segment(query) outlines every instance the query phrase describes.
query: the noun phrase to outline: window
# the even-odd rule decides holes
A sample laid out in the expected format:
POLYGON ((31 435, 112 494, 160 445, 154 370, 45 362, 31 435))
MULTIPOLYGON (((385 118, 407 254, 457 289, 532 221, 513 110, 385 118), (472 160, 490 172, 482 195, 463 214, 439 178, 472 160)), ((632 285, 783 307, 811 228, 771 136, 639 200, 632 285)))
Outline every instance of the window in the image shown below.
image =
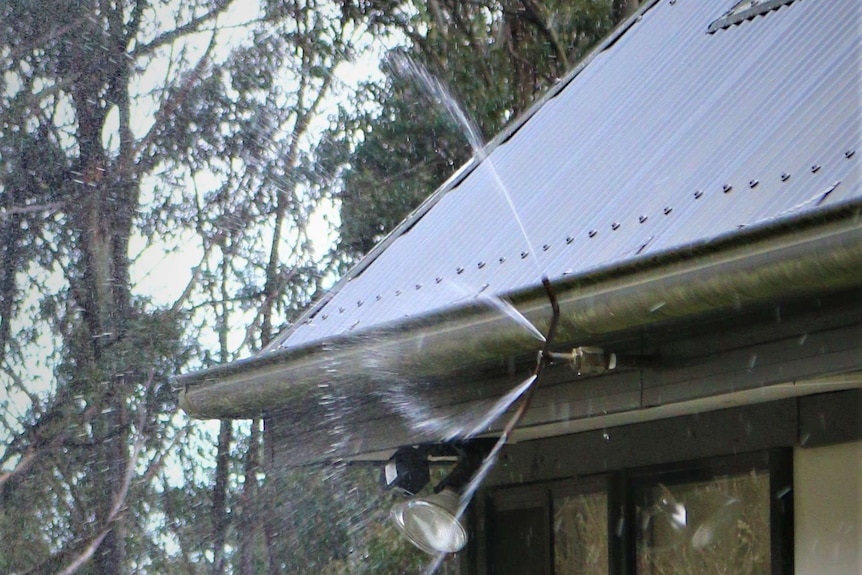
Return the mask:
POLYGON ((529 575, 668 575, 672 574, 703 575, 723 574, 766 575, 792 572, 782 557, 788 558, 792 533, 785 528, 792 525, 789 450, 775 450, 614 472, 593 477, 498 489, 491 493, 488 520, 489 573, 529 575))
POLYGON ((573 575, 603 575, 608 573, 608 551, 607 536, 608 514, 608 499, 606 491, 574 492, 556 497, 552 500, 553 510, 553 537, 554 573, 563 573, 573 575))
POLYGON ((690 481, 671 484, 659 483, 642 487, 636 491, 637 513, 636 546, 638 572, 644 575, 664 575, 683 572, 692 575, 719 573, 770 574, 769 481, 768 472, 753 469, 749 472, 697 481, 690 481))

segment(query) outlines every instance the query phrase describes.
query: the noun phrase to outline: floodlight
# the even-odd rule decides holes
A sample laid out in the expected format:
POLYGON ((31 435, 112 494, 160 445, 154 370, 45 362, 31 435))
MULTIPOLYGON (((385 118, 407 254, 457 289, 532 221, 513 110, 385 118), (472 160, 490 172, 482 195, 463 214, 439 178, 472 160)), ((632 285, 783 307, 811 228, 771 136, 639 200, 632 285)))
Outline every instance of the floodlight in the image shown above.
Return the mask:
POLYGON ((430 554, 459 552, 467 543, 467 533, 458 517, 460 498, 453 488, 446 487, 440 492, 421 498, 415 498, 397 504, 391 511, 391 516, 396 526, 413 545, 430 554))

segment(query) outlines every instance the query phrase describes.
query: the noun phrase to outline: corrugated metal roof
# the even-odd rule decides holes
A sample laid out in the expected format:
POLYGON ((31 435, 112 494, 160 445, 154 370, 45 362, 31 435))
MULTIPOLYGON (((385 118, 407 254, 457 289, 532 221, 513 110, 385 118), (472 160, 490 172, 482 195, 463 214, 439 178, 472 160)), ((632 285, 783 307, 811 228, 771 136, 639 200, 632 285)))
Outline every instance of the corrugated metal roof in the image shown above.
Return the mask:
POLYGON ((857 0, 800 0, 711 34, 707 28, 736 4, 736 0, 665 0, 657 3, 611 45, 557 90, 509 139, 495 147, 486 160, 441 193, 437 202, 417 222, 395 238, 308 319, 283 334, 281 347, 291 348, 464 304, 479 293, 505 295, 538 286, 543 274, 554 280, 633 262, 727 236, 746 226, 766 225, 847 202, 862 202, 860 175, 862 40, 862 3, 857 0), (514 213, 501 190, 500 182, 511 199, 514 213))

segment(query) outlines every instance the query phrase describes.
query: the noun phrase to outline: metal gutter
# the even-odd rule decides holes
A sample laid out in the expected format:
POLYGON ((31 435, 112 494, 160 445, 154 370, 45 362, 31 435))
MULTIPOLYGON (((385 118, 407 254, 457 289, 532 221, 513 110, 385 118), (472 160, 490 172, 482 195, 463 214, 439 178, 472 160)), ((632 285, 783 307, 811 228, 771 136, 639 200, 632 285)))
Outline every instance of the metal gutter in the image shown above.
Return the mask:
MULTIPOLYGON (((585 346, 603 335, 663 322, 691 320, 707 312, 831 290, 862 287, 862 205, 859 199, 819 210, 767 222, 671 251, 593 270, 573 278, 552 278, 561 308, 558 342, 585 346)), ((279 349, 244 360, 177 378, 176 384, 181 388, 181 407, 195 418, 250 418, 286 406, 301 409, 303 402, 318 402, 319 388, 337 382, 340 395, 362 397, 375 387, 375 371, 404 374, 417 378, 442 378, 456 370, 468 371, 498 359, 534 354, 538 343, 509 319, 474 305, 450 310, 444 313, 376 328, 357 335, 291 349, 279 349)), ((547 299, 540 289, 507 295, 523 315, 543 331, 549 316, 547 299)))

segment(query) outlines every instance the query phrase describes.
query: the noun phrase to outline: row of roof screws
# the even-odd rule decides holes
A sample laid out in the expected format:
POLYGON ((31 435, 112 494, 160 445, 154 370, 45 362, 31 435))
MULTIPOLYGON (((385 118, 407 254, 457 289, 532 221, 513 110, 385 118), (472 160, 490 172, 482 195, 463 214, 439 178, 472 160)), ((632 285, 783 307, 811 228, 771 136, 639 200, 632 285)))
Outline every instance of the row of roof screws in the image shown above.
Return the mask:
MULTIPOLYGON (((815 163, 809 168, 812 174, 818 173, 822 166, 815 163)), ((782 182, 789 181, 791 174, 784 171, 779 177, 782 182)), ((756 188, 761 182, 757 179, 751 179, 748 184, 751 189, 756 188)), ((732 185, 724 184, 721 191, 725 194, 729 194, 733 189, 732 185)), ((849 149, 844 154, 845 159, 851 159, 855 154, 855 149, 849 149)), ((701 199, 705 193, 701 190, 696 190, 693 195, 695 200, 701 199)), ((610 228, 615 231, 622 227, 619 221, 613 221, 610 228)), ((598 230, 592 228, 588 233, 588 238, 595 238, 598 234, 598 230)), ((661 211, 665 215, 670 215, 673 211, 673 207, 667 206, 661 211)), ((639 215, 638 222, 642 224, 648 220, 648 215, 639 215)), ((462 265, 456 268, 456 275, 464 274, 465 269, 462 265)), ((572 244, 575 240, 574 236, 566 236, 566 245, 572 244)), ((487 262, 481 261, 477 263, 477 269, 482 269, 487 266, 487 262)), ((529 254, 526 250, 520 253, 520 259, 526 259, 529 254)), ((549 251, 552 244, 543 244, 542 251, 549 251)), ((444 277, 438 276, 434 279, 436 284, 442 283, 444 277)), ((508 260, 505 256, 501 256, 498 261, 501 265, 508 260)), ((414 286, 416 290, 420 290, 423 286, 420 282, 414 286)), ((362 300, 357 300, 357 307, 361 307, 365 302, 362 300)), ((402 295, 401 290, 395 290, 395 297, 402 295)), ((377 295, 375 299, 379 301, 383 300, 383 295, 377 295)), ((328 314, 322 314, 322 320, 328 319, 328 314)), ((490 284, 485 284, 480 291, 484 291, 490 284)), ((342 313, 346 310, 341 306, 338 313, 342 313)), ((639 248, 638 253, 646 246, 639 248)))

